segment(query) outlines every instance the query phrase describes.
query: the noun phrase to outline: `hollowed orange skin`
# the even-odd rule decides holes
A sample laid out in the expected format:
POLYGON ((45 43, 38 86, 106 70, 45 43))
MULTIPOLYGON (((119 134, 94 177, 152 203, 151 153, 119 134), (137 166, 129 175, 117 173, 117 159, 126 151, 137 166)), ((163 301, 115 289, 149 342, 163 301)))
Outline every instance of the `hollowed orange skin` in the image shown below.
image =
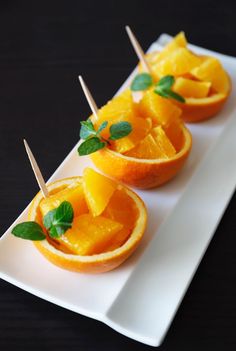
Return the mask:
POLYGON ((97 168, 106 174, 122 182, 138 188, 145 189, 157 187, 167 182, 173 178, 183 166, 191 150, 192 140, 190 132, 183 126, 183 130, 185 141, 183 148, 173 157, 169 159, 151 159, 147 160, 134 158, 125 156, 106 148, 100 150, 92 154, 91 153, 91 158, 97 168))
POLYGON ((96 260, 96 255, 90 256, 94 258, 89 262, 87 259, 84 263, 82 260, 76 262, 72 264, 69 260, 64 257, 60 256, 53 255, 51 251, 42 246, 40 242, 35 242, 35 246, 41 253, 46 258, 52 263, 57 266, 64 269, 71 271, 82 273, 88 273, 92 274, 99 273, 103 273, 114 269, 123 263, 135 250, 139 244, 142 237, 141 234, 137 241, 125 251, 125 253, 121 251, 120 254, 116 254, 116 256, 105 254, 99 254, 100 257, 96 260), (104 258, 101 256, 104 255, 104 258))
POLYGON ((201 121, 209 119, 215 116, 222 109, 230 94, 230 89, 227 95, 221 94, 212 95, 215 97, 219 97, 216 99, 212 99, 209 97, 202 99, 200 99, 186 98, 185 103, 180 103, 176 101, 172 100, 172 102, 178 106, 180 109, 181 107, 182 113, 181 117, 185 122, 192 123, 201 122, 201 121))

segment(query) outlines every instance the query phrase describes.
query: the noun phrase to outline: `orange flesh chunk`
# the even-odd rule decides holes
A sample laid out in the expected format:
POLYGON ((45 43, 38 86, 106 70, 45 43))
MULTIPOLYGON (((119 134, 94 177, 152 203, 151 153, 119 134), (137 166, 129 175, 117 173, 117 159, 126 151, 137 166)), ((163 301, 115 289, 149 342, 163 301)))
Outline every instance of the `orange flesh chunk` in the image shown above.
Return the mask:
POLYGON ((183 142, 183 138, 184 140, 182 126, 183 123, 180 118, 182 112, 180 108, 174 105, 171 101, 156 94, 152 90, 148 90, 150 91, 145 92, 143 98, 139 104, 140 114, 144 115, 142 117, 149 116, 152 118, 154 126, 157 125, 161 125, 163 128, 166 134, 177 151, 181 149, 183 142))
POLYGON ((86 203, 83 190, 82 185, 75 182, 75 183, 48 197, 43 199, 40 204, 40 210, 43 217, 50 211, 57 207, 64 201, 68 201, 72 205, 74 213, 74 217, 84 213, 88 212, 88 207, 86 203))
POLYGON ((169 45, 169 47, 174 44, 170 44, 172 43, 175 43, 177 46, 182 47, 186 47, 187 45, 187 41, 185 35, 186 34, 182 31, 179 33, 178 33, 170 43, 166 45, 166 49, 169 45))
POLYGON ((152 130, 152 134, 157 144, 163 155, 163 157, 169 158, 173 157, 176 153, 176 151, 174 147, 161 126, 158 126, 152 130))
POLYGON ((105 209, 110 199, 117 187, 117 185, 115 182, 90 168, 85 168, 83 175, 83 187, 86 201, 89 208, 93 216, 99 216, 105 209))
POLYGON ((141 140, 146 136, 151 129, 152 125, 152 120, 149 118, 136 117, 134 118, 126 119, 122 119, 127 121, 131 124, 132 128, 132 132, 127 136, 117 140, 111 142, 113 150, 120 153, 124 153, 130 150, 136 146, 139 142, 141 140))
POLYGON ((124 228, 116 234, 113 240, 113 243, 108 247, 106 251, 111 251, 121 246, 129 237, 135 225, 138 218, 138 213, 137 208, 133 200, 129 197, 127 195, 123 189, 119 187, 114 193, 107 207, 103 213, 103 216, 123 224, 124 228))
POLYGON ((198 79, 202 81, 204 81, 211 82, 212 86, 212 88, 217 92, 226 94, 229 90, 229 83, 227 75, 218 59, 211 57, 207 57, 200 66, 195 68, 191 70, 191 74, 198 79))
POLYGON ((124 116, 128 118, 131 117, 135 117, 136 113, 135 108, 132 97, 131 91, 128 89, 116 96, 100 109, 98 115, 99 113, 99 121, 110 120, 114 120, 118 118, 119 117, 124 117, 124 116))
POLYGON ((184 32, 180 32, 179 34, 175 36, 173 40, 165 46, 163 50, 159 53, 157 57, 157 61, 159 62, 164 59, 168 57, 170 53, 171 53, 177 49, 183 47, 181 48, 186 48, 187 44, 187 41, 184 32))
POLYGON ((59 240, 61 244, 68 249, 73 253, 79 255, 91 255, 100 253, 105 251, 114 244, 117 240, 116 235, 122 230, 123 226, 121 223, 115 221, 105 217, 101 216, 94 217, 90 214, 84 214, 74 219, 73 224, 71 229, 67 230, 65 234, 61 236, 59 240))
POLYGON ((127 153, 125 154, 128 156, 139 158, 148 159, 169 158, 173 156, 176 152, 175 149, 166 135, 164 131, 161 126, 158 126, 151 131, 152 134, 149 134, 142 140, 140 142, 136 147, 127 153))
POLYGON ((135 225, 136 221, 138 217, 138 213, 137 208, 134 202, 126 193, 122 188, 120 189, 118 188, 114 193, 111 198, 109 203, 102 215, 113 220, 121 223, 127 228, 132 229, 135 225))
POLYGON ((133 230, 126 228, 124 228, 121 230, 115 235, 112 243, 106 247, 106 248, 103 252, 113 251, 121 246, 126 242, 132 231, 133 230))
POLYGON ((181 116, 181 109, 174 105, 171 101, 166 98, 164 98, 153 92, 152 88, 151 90, 145 91, 143 97, 139 104, 139 108, 140 114, 144 117, 151 117, 153 121, 154 125, 160 124, 163 125, 173 121, 181 116))
POLYGON ((155 69, 160 77, 167 75, 181 76, 189 72, 196 67, 200 65, 202 61, 201 58, 195 55, 186 48, 180 47, 178 48, 172 52, 170 52, 166 58, 162 60, 156 65, 155 69))
POLYGON ((162 155, 161 150, 159 150, 158 146, 155 140, 151 134, 148 134, 144 139, 140 141, 138 145, 133 149, 126 153, 126 157, 127 156, 144 159, 153 159, 162 158, 162 155))
POLYGON ((153 55, 150 56, 150 60, 148 60, 151 65, 159 63, 162 60, 169 56, 170 53, 181 47, 186 48, 187 44, 187 41, 184 32, 181 32, 177 35, 176 35, 172 41, 166 45, 160 53, 155 53, 155 56, 153 55))
POLYGON ((193 80, 180 77, 178 77, 175 82, 173 88, 173 90, 184 97, 189 98, 203 98, 207 96, 209 92, 211 86, 211 82, 205 82, 193 81, 193 80))
POLYGON ((108 125, 104 130, 102 133, 103 138, 107 138, 109 135, 109 129, 110 125, 120 120, 121 119, 127 119, 134 118, 136 115, 136 110, 135 105, 132 98, 131 92, 130 90, 126 90, 117 96, 116 96, 105 105, 101 108, 99 109, 98 114, 99 119, 97 122, 94 118, 94 116, 91 116, 91 119, 94 123, 96 130, 102 122, 107 121, 108 121, 108 125))
MULTIPOLYGON (((109 125, 103 130, 102 135, 106 139, 110 136, 109 129, 112 124, 124 121, 131 123, 132 127, 132 132, 127 136, 120 139, 114 141, 110 141, 112 149, 117 152, 124 153, 129 150, 135 147, 138 142, 145 137, 150 130, 152 126, 151 119, 144 119, 139 117, 138 112, 137 104, 133 100, 132 95, 130 90, 126 90, 119 95, 115 97, 104 106, 98 111, 99 120, 94 122, 96 130, 102 122, 107 121, 109 125)), ((91 118, 94 120, 94 117, 91 118)))

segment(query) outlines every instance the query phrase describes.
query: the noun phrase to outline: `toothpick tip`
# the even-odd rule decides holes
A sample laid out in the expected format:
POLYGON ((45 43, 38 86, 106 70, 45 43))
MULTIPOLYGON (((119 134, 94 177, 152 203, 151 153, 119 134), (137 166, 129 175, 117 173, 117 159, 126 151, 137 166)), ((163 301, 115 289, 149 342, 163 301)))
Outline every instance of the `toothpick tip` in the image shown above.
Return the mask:
POLYGON ((28 156, 31 166, 35 175, 35 177, 42 192, 44 197, 46 198, 49 196, 47 188, 44 180, 38 165, 30 148, 25 138, 23 140, 25 146, 26 152, 28 156))
POLYGON ((80 75, 78 75, 78 77, 79 81, 82 85, 84 81, 83 80, 82 76, 80 75))
POLYGON ((135 35, 132 31, 128 25, 126 25, 125 28, 131 43, 136 53, 136 54, 141 62, 145 71, 149 73, 151 73, 151 71, 142 48, 139 43, 135 35))
POLYGON ((129 36, 131 32, 132 33, 131 29, 127 24, 125 27, 126 31, 128 34, 129 36))

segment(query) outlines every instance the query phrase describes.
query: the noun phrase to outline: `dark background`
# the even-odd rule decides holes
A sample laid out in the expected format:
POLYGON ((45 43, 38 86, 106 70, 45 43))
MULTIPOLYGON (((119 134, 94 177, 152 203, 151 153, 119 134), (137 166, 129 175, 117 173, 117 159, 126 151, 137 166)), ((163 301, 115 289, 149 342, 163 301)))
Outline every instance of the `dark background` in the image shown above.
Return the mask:
MULTIPOLYGON (((132 70, 137 61, 124 30, 124 24, 130 24, 145 49, 163 32, 174 34, 183 29, 187 34, 189 41, 201 46, 231 55, 236 56, 235 27, 236 18, 232 2, 222 1, 220 5, 215 1, 114 1, 11 1, 1 0, 0 5, 0 182, 1 192, 0 210, 1 222, 1 234, 5 231, 38 190, 23 147, 22 138, 27 138, 39 162, 46 179, 51 175, 77 141, 79 136, 79 120, 88 116, 89 109, 77 80, 77 74, 82 73, 93 93, 98 105, 105 103, 116 91, 132 70)), ((160 351, 183 350, 236 350, 235 320, 236 314, 235 261, 236 197, 234 196, 223 218, 162 346, 160 351)), ((0 280, 0 350, 45 350, 151 350, 151 348, 124 337, 101 323, 68 311, 37 298, 5 282, 0 280)))

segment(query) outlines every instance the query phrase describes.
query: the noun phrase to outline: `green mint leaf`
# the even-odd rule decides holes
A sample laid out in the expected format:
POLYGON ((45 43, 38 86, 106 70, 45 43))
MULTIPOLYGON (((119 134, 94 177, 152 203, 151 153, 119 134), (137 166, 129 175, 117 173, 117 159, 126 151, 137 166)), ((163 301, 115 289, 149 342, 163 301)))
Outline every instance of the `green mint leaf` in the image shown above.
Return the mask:
POLYGON ((46 237, 41 227, 38 223, 31 221, 27 222, 25 222, 17 224, 12 230, 12 234, 17 237, 24 239, 31 240, 35 241, 44 240, 46 237))
POLYGON ((134 91, 140 91, 145 90, 150 87, 153 83, 153 81, 152 76, 148 73, 143 73, 136 75, 136 76, 132 82, 131 85, 131 90, 134 91))
POLYGON ((109 139, 112 140, 116 140, 124 137, 128 135, 132 132, 132 127, 130 123, 125 121, 123 122, 119 122, 115 124, 113 124, 110 128, 110 135, 109 139))
POLYGON ((175 80, 173 76, 169 75, 167 75, 160 79, 158 83, 155 85, 154 92, 159 95, 165 98, 171 98, 183 103, 185 102, 185 99, 180 95, 171 90, 172 85, 173 85, 175 80))
POLYGON ((59 238, 63 233, 61 235, 59 234, 58 233, 57 228, 56 226, 52 226, 49 231, 49 236, 52 238, 59 238))
POLYGON ((54 209, 50 211, 44 216, 43 221, 43 223, 44 227, 48 230, 53 226, 53 222, 55 217, 55 214, 57 209, 54 209))
POLYGON ((88 129, 92 131, 95 131, 93 123, 89 117, 86 121, 79 122, 82 123, 80 124, 86 127, 88 129))
POLYGON ((80 156, 82 156, 90 154, 95 152, 105 147, 106 145, 106 143, 101 141, 98 137, 93 137, 91 138, 86 140, 82 143, 80 145, 77 150, 80 156))
POLYGON ((63 201, 56 210, 55 215, 55 220, 57 225, 67 226, 71 226, 74 216, 73 208, 71 204, 67 201, 63 201))
POLYGON ((157 87, 154 89, 154 91, 155 93, 165 98, 169 98, 169 91, 166 91, 161 89, 157 87))
POLYGON ((54 238, 58 238, 62 235, 70 228, 71 228, 71 225, 67 226, 61 225, 55 225, 50 228, 49 233, 50 237, 54 238))
POLYGON ((183 96, 182 98, 182 96, 178 94, 173 91, 170 90, 168 93, 169 96, 167 97, 169 97, 183 103, 185 103, 185 100, 183 96))
POLYGON ((159 88, 162 90, 170 90, 170 89, 174 83, 175 79, 174 80, 174 76, 169 75, 162 77, 155 86, 159 88))
POLYGON ((93 135, 96 135, 96 130, 95 132, 94 126, 91 120, 89 119, 86 121, 79 122, 81 123, 80 136, 81 139, 85 139, 84 140, 93 135))
POLYGON ((107 127, 108 123, 108 121, 106 121, 102 122, 102 123, 99 127, 97 131, 98 134, 100 134, 102 130, 103 130, 107 127))
POLYGON ((157 86, 154 90, 155 93, 165 98, 171 98, 176 100, 182 103, 185 103, 185 99, 180 95, 176 93, 171 90, 167 90, 159 89, 158 88, 157 86))

